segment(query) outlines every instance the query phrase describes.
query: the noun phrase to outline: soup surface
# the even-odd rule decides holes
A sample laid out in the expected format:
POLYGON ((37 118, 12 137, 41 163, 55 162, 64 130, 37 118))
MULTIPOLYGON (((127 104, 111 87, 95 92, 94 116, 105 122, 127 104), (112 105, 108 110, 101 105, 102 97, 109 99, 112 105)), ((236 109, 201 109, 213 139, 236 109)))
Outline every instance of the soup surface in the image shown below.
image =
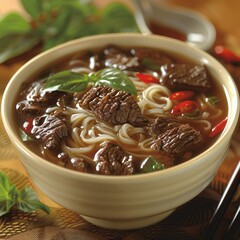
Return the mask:
POLYGON ((150 21, 149 26, 150 29, 152 33, 169 37, 177 39, 182 41, 186 41, 187 39, 187 35, 182 32, 176 29, 171 28, 167 26, 161 25, 160 25, 154 21, 150 21))
POLYGON ((22 139, 29 148, 47 160, 64 167, 82 172, 107 175, 127 175, 157 171, 174 166, 190 159, 199 154, 210 146, 216 139, 226 124, 227 106, 225 95, 223 89, 209 74, 205 66, 196 64, 180 56, 176 56, 156 49, 139 47, 122 48, 114 45, 109 45, 101 49, 93 49, 78 53, 54 63, 37 76, 24 83, 16 100, 16 112, 20 134, 22 139))

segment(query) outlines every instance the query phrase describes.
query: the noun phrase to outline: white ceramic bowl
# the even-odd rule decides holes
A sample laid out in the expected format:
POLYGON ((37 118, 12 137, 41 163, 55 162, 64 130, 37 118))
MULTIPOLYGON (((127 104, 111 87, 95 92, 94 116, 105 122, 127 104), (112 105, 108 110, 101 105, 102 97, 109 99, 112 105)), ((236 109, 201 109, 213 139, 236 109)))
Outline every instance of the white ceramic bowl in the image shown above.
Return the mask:
POLYGON ((190 200, 206 188, 214 177, 228 150, 230 140, 237 122, 239 113, 239 102, 237 89, 232 79, 226 70, 213 58, 204 52, 179 41, 154 35, 146 36, 139 34, 110 34, 84 38, 66 43, 43 53, 37 56, 27 63, 13 76, 5 90, 2 101, 2 116, 4 125, 9 137, 17 151, 22 162, 34 183, 49 197, 64 207, 80 214, 88 221, 103 227, 117 229, 131 229, 150 225, 163 219, 173 212, 176 208, 190 200), (204 63, 210 72, 224 87, 228 103, 228 122, 216 143, 200 155, 180 165, 162 171, 146 174, 127 176, 103 176, 76 172, 53 164, 34 154, 22 143, 18 133, 14 116, 14 101, 21 84, 50 63, 64 56, 75 53, 80 50, 105 46, 107 44, 115 44, 123 46, 142 46, 158 48, 188 57, 199 63, 204 63))

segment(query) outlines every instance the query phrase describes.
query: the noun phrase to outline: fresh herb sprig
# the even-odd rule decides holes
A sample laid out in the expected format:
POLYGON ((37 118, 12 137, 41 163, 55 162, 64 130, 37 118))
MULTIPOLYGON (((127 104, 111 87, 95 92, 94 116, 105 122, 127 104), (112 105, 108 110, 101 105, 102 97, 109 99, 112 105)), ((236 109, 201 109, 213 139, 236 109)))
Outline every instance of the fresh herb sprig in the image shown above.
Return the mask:
POLYGON ((41 43, 42 50, 48 49, 64 42, 74 39, 86 36, 98 34, 120 32, 139 32, 135 19, 130 9, 122 3, 111 2, 104 8, 99 8, 90 1, 68 0, 20 0, 24 10, 28 13, 28 18, 23 17, 18 13, 12 12, 0 18, 0 63, 3 63, 8 60, 21 54, 26 52, 35 46, 41 43))
POLYGON ((15 185, 11 183, 7 175, 2 172, 0 172, 0 216, 2 216, 9 212, 14 205, 16 205, 17 206, 19 210, 26 212, 32 212, 38 209, 40 209, 49 214, 51 212, 50 211, 49 207, 39 201, 39 200, 36 193, 29 187, 28 186, 20 190, 15 185))
POLYGON ((75 92, 79 92, 85 89, 90 82, 94 85, 105 85, 113 88, 119 90, 127 92, 131 94, 137 95, 137 91, 132 81, 124 72, 119 69, 115 68, 106 68, 90 74, 84 73, 79 73, 68 70, 63 71, 50 75, 46 82, 45 81, 44 91, 48 91, 50 92, 54 91, 75 92))

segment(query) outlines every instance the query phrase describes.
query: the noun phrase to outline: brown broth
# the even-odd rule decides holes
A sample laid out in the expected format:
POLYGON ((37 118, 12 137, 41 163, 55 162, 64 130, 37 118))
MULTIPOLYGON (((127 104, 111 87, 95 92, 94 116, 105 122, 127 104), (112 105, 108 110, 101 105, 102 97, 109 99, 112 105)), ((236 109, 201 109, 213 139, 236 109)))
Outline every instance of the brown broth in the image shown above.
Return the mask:
MULTIPOLYGON (((73 60, 75 61, 80 59, 85 61, 87 66, 89 64, 89 51, 84 51, 68 57, 57 61, 49 66, 48 69, 42 71, 39 77, 34 77, 29 80, 29 82, 40 79, 41 77, 52 72, 57 72, 63 70, 69 69, 69 63, 73 60)), ((211 120, 212 126, 216 125, 217 123, 227 115, 227 103, 223 87, 214 80, 216 79, 211 79, 213 87, 205 94, 208 96, 217 96, 220 100, 220 105, 223 112, 223 116, 211 120)), ((56 153, 56 156, 52 155, 52 153, 46 152, 36 140, 34 141, 25 142, 26 145, 37 154, 44 157, 49 161, 59 165, 64 165, 64 163, 58 156, 61 152, 56 153), (38 144, 38 148, 36 147, 38 144)), ((166 53, 162 51, 151 48, 147 48, 134 47, 130 48, 124 48, 125 51, 130 51, 135 50, 132 52, 139 51, 148 51, 153 54, 160 53, 164 56, 169 57, 176 63, 193 63, 192 61, 181 56, 174 55, 171 53, 166 53)), ((200 153, 206 149, 214 143, 218 137, 209 138, 206 133, 203 133, 198 124, 195 124, 191 119, 190 121, 185 119, 184 122, 187 122, 197 130, 201 131, 202 134, 205 139, 204 145, 200 148, 196 154, 200 153)), ((143 155, 143 157, 133 156, 134 165, 139 168, 142 160, 146 159, 146 154, 142 151, 138 151, 139 155, 143 155)), ((88 158, 93 159, 96 152, 96 149, 90 151, 86 154, 88 158)), ((100 53, 103 49, 94 49, 90 51, 95 54, 100 53)), ((16 99, 16 103, 22 101, 24 97, 23 94, 16 99)), ((124 144, 123 148, 127 150, 131 148, 132 145, 124 144)), ((149 155, 157 157, 156 151, 152 151, 149 155)), ((185 161, 184 157, 175 163, 177 164, 184 161, 185 161)), ((101 145, 97 145, 96 148, 99 149, 101 145)), ((22 126, 18 126, 18 128, 22 128, 22 126)), ((139 141, 137 138, 134 140, 139 141)))
POLYGON ((154 21, 150 21, 149 23, 149 27, 152 33, 159 35, 160 35, 176 39, 183 41, 185 41, 187 40, 187 36, 185 34, 178 30, 162 25, 159 24, 154 21))

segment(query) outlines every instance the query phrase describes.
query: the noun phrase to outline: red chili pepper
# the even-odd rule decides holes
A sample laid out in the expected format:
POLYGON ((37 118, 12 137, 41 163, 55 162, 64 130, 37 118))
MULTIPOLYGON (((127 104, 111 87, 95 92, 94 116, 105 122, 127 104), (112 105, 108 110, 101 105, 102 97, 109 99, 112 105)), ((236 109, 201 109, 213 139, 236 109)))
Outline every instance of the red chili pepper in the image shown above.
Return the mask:
POLYGON ((30 134, 33 127, 33 120, 35 119, 31 118, 29 118, 24 122, 23 127, 23 129, 26 134, 30 134))
POLYGON ((191 113, 195 112, 198 108, 198 106, 196 102, 188 100, 184 101, 174 106, 171 112, 171 113, 175 115, 179 115, 185 113, 191 113))
POLYGON ((227 117, 223 119, 223 120, 213 127, 209 135, 209 137, 213 137, 219 133, 225 128, 227 121, 227 117))
POLYGON ((235 53, 229 49, 226 48, 222 46, 219 45, 215 47, 214 50, 215 55, 225 61, 228 62, 233 63, 231 62, 236 62, 240 63, 240 56, 235 53))
POLYGON ((153 76, 148 74, 138 73, 136 75, 142 82, 149 83, 149 84, 152 83, 159 83, 159 79, 157 79, 157 78, 153 76))
POLYGON ((172 93, 169 97, 171 100, 176 100, 181 101, 191 99, 194 95, 195 93, 193 91, 189 91, 185 90, 187 91, 180 91, 172 93))

